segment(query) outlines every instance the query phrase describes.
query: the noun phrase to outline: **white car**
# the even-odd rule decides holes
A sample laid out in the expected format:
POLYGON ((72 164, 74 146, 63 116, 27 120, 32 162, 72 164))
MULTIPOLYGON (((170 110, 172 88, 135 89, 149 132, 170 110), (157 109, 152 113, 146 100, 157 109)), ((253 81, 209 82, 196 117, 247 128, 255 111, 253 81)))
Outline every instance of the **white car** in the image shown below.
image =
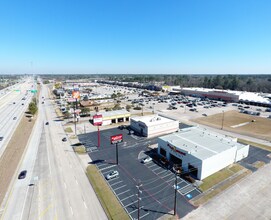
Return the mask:
POLYGON ((144 164, 152 161, 152 158, 148 156, 149 157, 147 157, 143 159, 142 158, 142 163, 144 163, 144 164))
POLYGON ((112 171, 114 170, 110 171, 110 173, 106 175, 106 179, 109 180, 113 178, 115 178, 119 175, 118 171, 114 171, 116 170, 112 171))

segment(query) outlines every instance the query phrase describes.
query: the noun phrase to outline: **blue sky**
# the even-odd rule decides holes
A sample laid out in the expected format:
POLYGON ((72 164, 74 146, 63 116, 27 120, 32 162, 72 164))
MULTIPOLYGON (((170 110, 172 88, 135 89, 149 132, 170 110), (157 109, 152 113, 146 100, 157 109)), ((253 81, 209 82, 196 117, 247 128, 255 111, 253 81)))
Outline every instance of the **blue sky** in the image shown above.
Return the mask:
POLYGON ((149 73, 168 74, 192 74, 205 73, 222 74, 271 73, 271 0, 98 0, 94 1, 70 0, 1 0, 0 5, 0 73, 88 73, 92 74, 99 73, 128 73, 145 74, 149 73))

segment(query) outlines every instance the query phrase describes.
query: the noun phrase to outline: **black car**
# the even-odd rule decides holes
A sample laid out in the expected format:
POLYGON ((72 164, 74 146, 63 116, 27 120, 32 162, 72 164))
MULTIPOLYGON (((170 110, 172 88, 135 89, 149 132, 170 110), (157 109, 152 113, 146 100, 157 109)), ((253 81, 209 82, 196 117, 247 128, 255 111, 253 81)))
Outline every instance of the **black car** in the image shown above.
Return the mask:
POLYGON ((0 141, 2 141, 4 137, 2 135, 0 138, 0 141))
POLYGON ((18 179, 24 179, 26 177, 27 171, 28 170, 25 170, 21 171, 18 177, 18 179))
POLYGON ((45 125, 49 125, 49 122, 46 122, 45 125))
POLYGON ((67 140, 67 138, 65 137, 61 139, 63 140, 61 141, 66 142, 67 140))

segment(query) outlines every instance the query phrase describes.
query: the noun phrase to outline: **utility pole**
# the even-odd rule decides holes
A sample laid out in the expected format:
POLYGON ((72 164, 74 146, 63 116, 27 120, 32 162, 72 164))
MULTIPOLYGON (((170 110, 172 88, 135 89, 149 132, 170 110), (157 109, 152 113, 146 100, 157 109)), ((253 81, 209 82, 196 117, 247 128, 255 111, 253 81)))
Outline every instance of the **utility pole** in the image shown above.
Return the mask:
POLYGON ((141 201, 140 195, 142 192, 140 189, 140 188, 142 185, 143 184, 139 184, 136 186, 138 190, 137 196, 138 198, 138 218, 137 219, 139 220, 140 218, 140 199, 141 201))
POLYGON ((178 185, 177 180, 177 174, 175 170, 175 188, 174 186, 175 190, 174 205, 174 217, 176 214, 177 200, 177 183, 178 185))
POLYGON ((222 125, 221 130, 223 130, 224 124, 224 110, 221 112, 223 112, 222 115, 222 125))
POLYGON ((116 143, 116 163, 118 166, 118 143, 116 143))

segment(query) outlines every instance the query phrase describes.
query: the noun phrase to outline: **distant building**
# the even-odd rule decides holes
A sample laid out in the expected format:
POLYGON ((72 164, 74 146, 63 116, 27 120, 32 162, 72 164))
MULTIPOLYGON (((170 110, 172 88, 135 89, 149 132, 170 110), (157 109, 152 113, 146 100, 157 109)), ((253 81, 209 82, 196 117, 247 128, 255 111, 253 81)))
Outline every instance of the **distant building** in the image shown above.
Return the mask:
POLYGON ((241 91, 223 90, 216 89, 196 88, 188 88, 174 87, 171 92, 178 92, 184 95, 197 97, 204 98, 213 99, 230 102, 240 102, 253 105, 258 105, 262 106, 269 107, 271 106, 271 101, 268 97, 270 96, 257 93, 241 91))
POLYGON ((178 131, 179 127, 179 121, 177 121, 160 116, 156 114, 156 115, 141 116, 137 117, 132 117, 130 121, 130 125, 131 129, 132 129, 141 135, 147 137, 152 137, 167 134, 178 131))
POLYGON ((191 173, 197 178, 201 180, 224 168, 229 165, 234 163, 248 156, 249 149, 249 145, 244 145, 236 142, 238 140, 220 134, 208 131, 208 130, 196 127, 192 127, 188 128, 184 128, 178 132, 163 136, 158 139, 158 153, 168 159, 171 163, 180 165, 184 170, 191 173))

